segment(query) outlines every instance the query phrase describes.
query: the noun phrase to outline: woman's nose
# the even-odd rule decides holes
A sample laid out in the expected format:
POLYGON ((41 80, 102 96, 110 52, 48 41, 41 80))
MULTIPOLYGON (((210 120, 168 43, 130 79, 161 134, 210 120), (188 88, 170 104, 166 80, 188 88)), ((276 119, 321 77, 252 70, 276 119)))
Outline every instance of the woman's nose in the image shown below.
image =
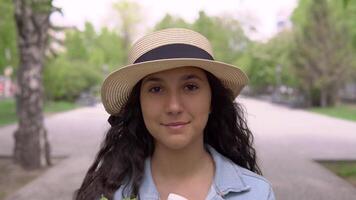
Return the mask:
POLYGON ((176 115, 182 113, 182 102, 180 96, 177 92, 170 92, 167 96, 167 101, 166 108, 167 114, 174 115, 176 115))

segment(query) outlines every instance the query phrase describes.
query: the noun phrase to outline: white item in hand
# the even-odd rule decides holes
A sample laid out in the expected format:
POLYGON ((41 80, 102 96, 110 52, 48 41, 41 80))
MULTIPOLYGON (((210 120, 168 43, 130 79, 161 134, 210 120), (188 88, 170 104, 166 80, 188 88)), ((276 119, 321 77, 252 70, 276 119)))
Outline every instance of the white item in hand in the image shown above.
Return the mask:
POLYGON ((171 192, 168 196, 168 199, 166 200, 189 200, 179 195, 172 193, 171 192))

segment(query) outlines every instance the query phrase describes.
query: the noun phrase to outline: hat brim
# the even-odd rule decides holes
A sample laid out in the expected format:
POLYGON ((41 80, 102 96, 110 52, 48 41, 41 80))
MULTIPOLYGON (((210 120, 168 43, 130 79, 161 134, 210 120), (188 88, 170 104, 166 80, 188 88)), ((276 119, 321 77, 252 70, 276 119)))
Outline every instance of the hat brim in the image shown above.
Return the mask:
POLYGON ((130 94, 132 89, 141 79, 150 74, 175 68, 188 66, 197 67, 207 71, 211 73, 221 80, 224 86, 233 92, 234 97, 238 96, 243 87, 248 83, 248 79, 245 73, 240 69, 232 65, 217 61, 191 58, 177 58, 173 59, 166 59, 150 61, 128 65, 113 72, 104 80, 101 90, 101 96, 104 107, 107 112, 112 115, 118 114, 120 110, 125 104, 130 94))

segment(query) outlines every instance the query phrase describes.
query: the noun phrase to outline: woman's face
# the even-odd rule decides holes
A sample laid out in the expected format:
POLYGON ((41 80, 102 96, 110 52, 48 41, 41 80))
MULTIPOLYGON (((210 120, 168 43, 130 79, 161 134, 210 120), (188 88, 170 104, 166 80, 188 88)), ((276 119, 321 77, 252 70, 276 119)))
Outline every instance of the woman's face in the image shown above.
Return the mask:
POLYGON ((148 130, 155 140, 156 148, 160 146, 171 149, 181 149, 190 145, 198 145, 203 143, 203 131, 206 125, 210 111, 211 101, 211 90, 206 75, 203 70, 193 67, 184 67, 169 70, 148 75, 142 81, 140 93, 140 98, 141 106, 144 122, 148 130))

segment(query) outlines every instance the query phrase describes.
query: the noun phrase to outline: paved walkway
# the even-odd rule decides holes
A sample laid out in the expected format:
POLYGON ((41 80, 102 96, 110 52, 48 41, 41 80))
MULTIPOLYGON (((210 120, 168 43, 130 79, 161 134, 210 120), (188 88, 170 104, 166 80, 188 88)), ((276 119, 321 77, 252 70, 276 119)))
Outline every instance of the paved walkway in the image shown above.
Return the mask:
MULTIPOLYGON (((356 123, 324 116, 278 106, 258 100, 242 98, 240 100, 247 109, 249 123, 255 135, 256 146, 264 175, 272 182, 277 199, 290 200, 298 200, 302 199, 315 200, 356 200, 356 188, 344 181, 313 161, 315 159, 319 160, 340 159, 356 159, 356 123)), ((72 199, 72 192, 78 188, 89 165, 90 165, 105 131, 108 127, 106 120, 108 116, 103 110, 102 105, 96 107, 84 108, 47 117, 46 125, 48 129, 54 156, 68 155, 69 157, 53 167, 38 178, 21 189, 6 200, 65 200, 72 199)), ((10 155, 13 147, 13 141, 12 134, 16 127, 11 125, 0 129, 0 155, 10 155)))
POLYGON ((282 107, 266 102, 250 99, 243 99, 242 101, 248 112, 249 122, 255 135, 257 149, 259 153, 264 174, 272 183, 276 194, 277 199, 294 200, 308 199, 309 200, 356 200, 356 188, 343 180, 313 161, 314 160, 347 160, 352 159, 356 160, 356 123, 294 109, 282 107))

